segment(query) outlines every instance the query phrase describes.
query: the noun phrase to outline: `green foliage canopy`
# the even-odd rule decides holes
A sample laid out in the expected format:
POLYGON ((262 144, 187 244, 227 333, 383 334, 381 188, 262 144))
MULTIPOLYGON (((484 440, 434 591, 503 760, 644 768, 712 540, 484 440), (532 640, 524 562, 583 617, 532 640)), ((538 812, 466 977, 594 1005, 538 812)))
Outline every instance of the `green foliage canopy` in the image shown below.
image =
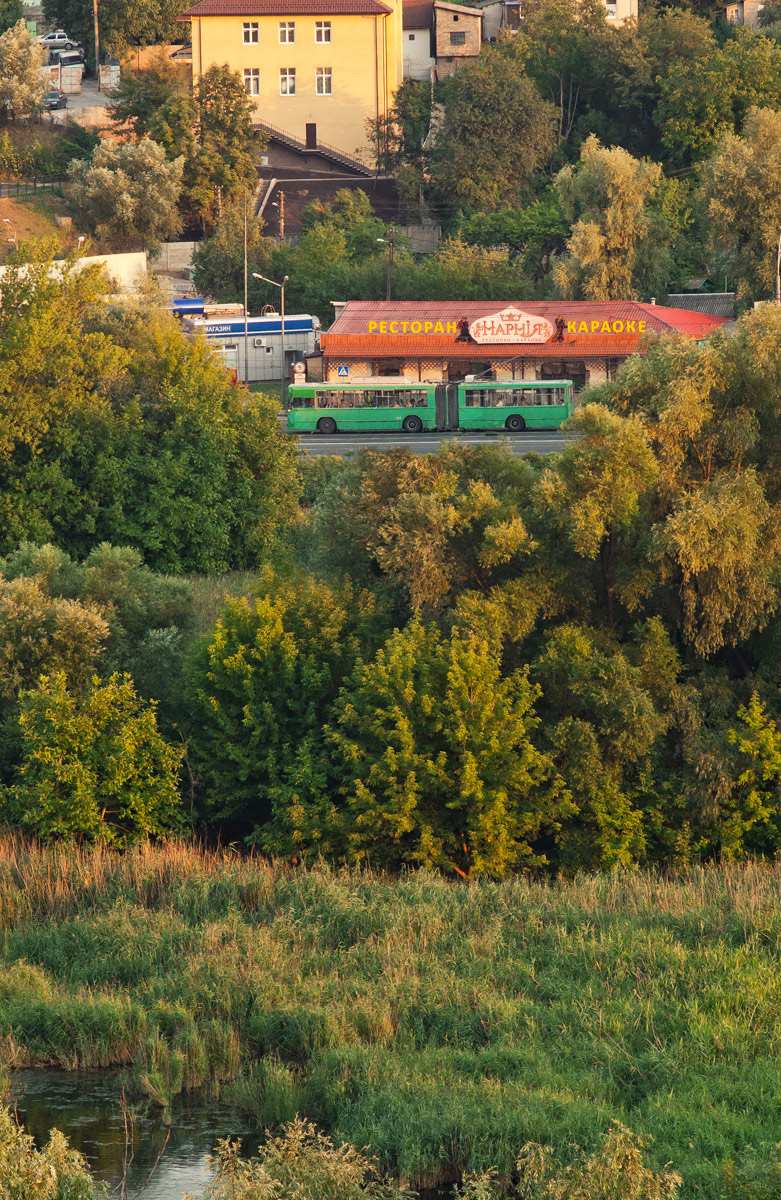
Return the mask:
POLYGON ((20 695, 19 717, 23 746, 17 781, 0 793, 0 803, 4 817, 43 839, 54 837, 86 838, 119 845, 168 832, 179 822, 178 774, 183 750, 167 743, 157 729, 153 706, 146 705, 137 698, 129 676, 114 675, 103 685, 96 676, 83 699, 70 692, 64 672, 53 677, 41 676, 37 687, 20 695))

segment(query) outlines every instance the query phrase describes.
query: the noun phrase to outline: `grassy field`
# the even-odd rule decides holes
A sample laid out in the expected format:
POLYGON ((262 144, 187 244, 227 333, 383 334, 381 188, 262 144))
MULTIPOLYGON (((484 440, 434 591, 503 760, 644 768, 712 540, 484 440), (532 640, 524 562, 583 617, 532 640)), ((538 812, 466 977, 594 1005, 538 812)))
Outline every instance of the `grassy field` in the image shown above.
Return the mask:
POLYGON ((452 883, 419 872, 395 880, 356 873, 313 872, 179 846, 140 849, 120 858, 101 850, 57 849, 45 853, 8 840, 0 849, 0 1046, 7 1065, 133 1066, 139 1085, 163 1105, 179 1089, 211 1086, 238 1097, 263 1123, 289 1119, 297 1109, 336 1135, 377 1153, 384 1168, 418 1186, 450 1182, 467 1167, 509 1170, 521 1145, 530 1139, 550 1144, 562 1158, 596 1146, 614 1119, 653 1139, 651 1158, 659 1167, 668 1162, 683 1175, 682 1196, 722 1200, 724 1163, 751 1159, 760 1175, 781 1135, 781 866, 724 866, 669 879, 638 873, 588 877, 569 882, 452 883))

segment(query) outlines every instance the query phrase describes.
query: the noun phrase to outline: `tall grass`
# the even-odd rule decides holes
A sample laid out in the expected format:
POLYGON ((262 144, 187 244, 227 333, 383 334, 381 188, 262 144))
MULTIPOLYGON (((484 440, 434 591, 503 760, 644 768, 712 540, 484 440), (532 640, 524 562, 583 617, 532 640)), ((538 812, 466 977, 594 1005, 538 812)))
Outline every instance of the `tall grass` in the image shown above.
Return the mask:
POLYGON ((384 1167, 416 1186, 451 1182, 468 1170, 509 1170, 525 1141, 548 1142, 561 1157, 596 1148, 614 1119, 653 1139, 651 1154, 658 1167, 669 1161, 684 1178, 682 1196, 722 1200, 724 1163, 741 1161, 747 1146, 760 1164, 781 1137, 781 971, 781 867, 762 864, 711 866, 668 877, 632 872, 545 883, 521 878, 500 883, 451 883, 425 872, 392 877, 324 868, 310 871, 190 845, 141 846, 124 855, 76 847, 42 848, 9 838, 0 844, 0 1056, 9 1066, 54 1063, 65 1067, 133 1064, 139 1086, 166 1108, 178 1090, 227 1087, 264 1123, 288 1120, 296 1111, 325 1123, 337 1137, 371 1149, 384 1167))

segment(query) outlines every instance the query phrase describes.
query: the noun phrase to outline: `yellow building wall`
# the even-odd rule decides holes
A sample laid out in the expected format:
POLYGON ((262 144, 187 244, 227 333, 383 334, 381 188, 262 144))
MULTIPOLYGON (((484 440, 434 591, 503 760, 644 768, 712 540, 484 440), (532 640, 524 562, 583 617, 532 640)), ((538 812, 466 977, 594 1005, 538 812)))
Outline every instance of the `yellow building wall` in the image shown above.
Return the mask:
POLYGON ((306 124, 316 124, 318 142, 326 142, 345 153, 373 163, 377 152, 370 144, 365 122, 386 114, 403 77, 403 52, 401 0, 384 0, 393 11, 386 16, 329 14, 288 16, 283 21, 295 23, 295 42, 281 44, 279 30, 283 19, 277 16, 203 17, 192 19, 193 82, 213 64, 226 64, 243 77, 244 69, 258 69, 260 93, 254 99, 259 120, 266 121, 305 142, 306 124), (280 69, 296 70, 296 92, 294 96, 280 94, 280 69), (331 95, 317 95, 316 87, 317 68, 331 68, 331 95), (315 42, 316 21, 331 21, 331 42, 315 42), (258 44, 243 43, 244 21, 258 22, 258 44))

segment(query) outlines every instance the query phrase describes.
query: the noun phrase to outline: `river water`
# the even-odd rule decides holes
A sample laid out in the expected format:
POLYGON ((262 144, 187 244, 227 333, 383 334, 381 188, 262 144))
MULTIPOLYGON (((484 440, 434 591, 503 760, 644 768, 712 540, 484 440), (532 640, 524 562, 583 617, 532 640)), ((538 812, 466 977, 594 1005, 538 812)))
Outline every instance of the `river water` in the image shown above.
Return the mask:
POLYGON ((241 1138, 243 1145, 253 1152, 258 1137, 241 1113, 227 1106, 197 1097, 189 1099, 178 1097, 172 1106, 170 1127, 162 1124, 160 1108, 128 1099, 129 1115, 127 1125, 122 1109, 122 1077, 116 1072, 70 1072, 38 1070, 12 1072, 10 1104, 16 1108, 19 1120, 40 1146, 47 1141, 50 1129, 57 1127, 66 1135, 71 1146, 84 1155, 95 1178, 108 1185, 109 1191, 128 1200, 180 1200, 185 1192, 202 1198, 212 1177, 209 1156, 219 1137, 241 1138))

